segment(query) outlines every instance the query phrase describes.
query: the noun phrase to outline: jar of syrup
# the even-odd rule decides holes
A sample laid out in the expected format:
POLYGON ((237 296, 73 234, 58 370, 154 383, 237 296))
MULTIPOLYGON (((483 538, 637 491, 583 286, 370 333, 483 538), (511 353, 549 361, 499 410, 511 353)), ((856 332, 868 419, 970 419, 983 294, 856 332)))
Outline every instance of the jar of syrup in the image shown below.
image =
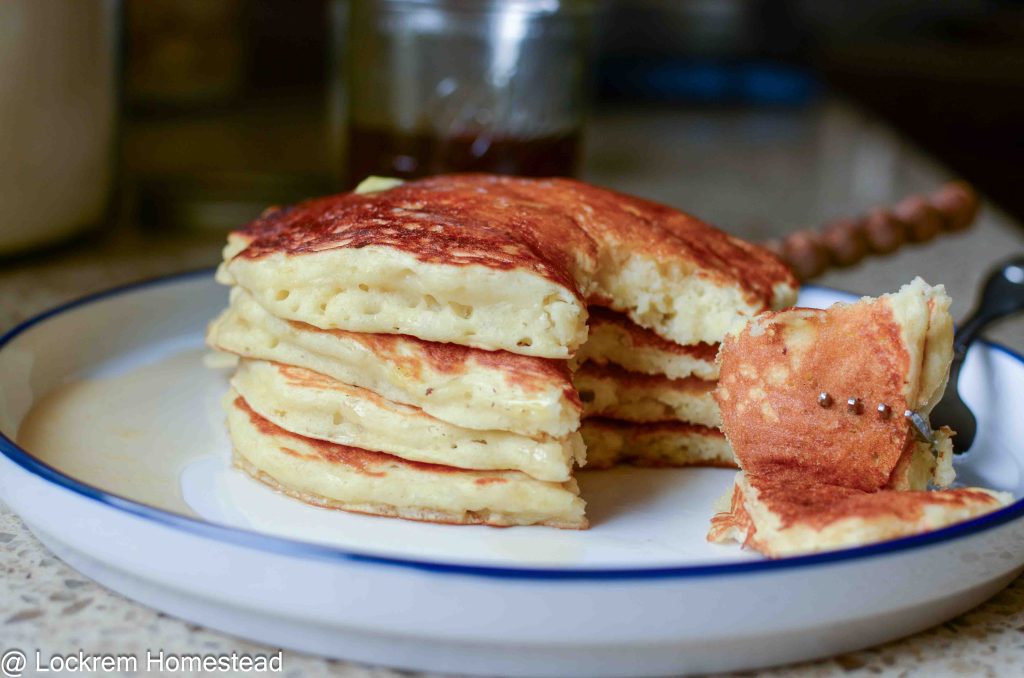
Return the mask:
POLYGON ((440 173, 475 171, 534 176, 571 176, 576 171, 583 123, 589 99, 590 71, 597 3, 589 0, 354 0, 347 18, 347 57, 341 70, 347 103, 345 180, 350 187, 369 174, 409 178, 440 173))

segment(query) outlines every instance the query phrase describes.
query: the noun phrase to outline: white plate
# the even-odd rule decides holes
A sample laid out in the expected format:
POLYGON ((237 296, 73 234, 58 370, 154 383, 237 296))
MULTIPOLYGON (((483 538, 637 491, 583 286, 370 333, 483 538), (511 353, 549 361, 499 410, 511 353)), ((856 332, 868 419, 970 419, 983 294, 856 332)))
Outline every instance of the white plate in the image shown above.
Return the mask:
MULTIPOLYGON (((844 652, 893 639, 944 621, 992 596, 1024 567, 1024 502, 932 534, 827 554, 771 561, 703 540, 714 501, 729 485, 733 472, 719 469, 652 470, 628 469, 580 474, 593 528, 585 533, 534 528, 499 529, 421 524, 316 509, 276 494, 228 467, 229 450, 218 405, 227 377, 202 365, 204 324, 226 304, 226 292, 204 271, 123 288, 69 304, 29 321, 0 339, 0 495, 48 547, 77 569, 120 593, 188 620, 276 646, 413 669, 508 675, 593 676, 658 675, 752 668, 844 652)), ((978 345, 968 359, 961 388, 981 421, 977 446, 958 468, 962 480, 1023 495, 1024 359, 998 346, 978 345)), ((850 295, 810 286, 800 298, 804 305, 823 306, 850 295)))

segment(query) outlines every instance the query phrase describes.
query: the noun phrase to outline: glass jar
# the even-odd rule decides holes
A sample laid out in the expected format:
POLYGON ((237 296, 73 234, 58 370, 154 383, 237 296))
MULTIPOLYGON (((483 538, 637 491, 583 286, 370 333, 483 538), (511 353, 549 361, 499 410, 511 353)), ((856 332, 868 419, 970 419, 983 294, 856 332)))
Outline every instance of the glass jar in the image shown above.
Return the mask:
POLYGON ((597 3, 585 0, 354 0, 348 20, 347 66, 338 72, 345 77, 347 93, 347 181, 352 184, 371 174, 410 177, 456 171, 480 171, 533 176, 572 175, 576 170, 583 123, 589 99, 590 71, 597 3))
POLYGON ((100 222, 107 216, 114 181, 117 86, 118 4, 112 0, 6 0, 0 4, 0 156, 0 256, 56 241, 100 222))

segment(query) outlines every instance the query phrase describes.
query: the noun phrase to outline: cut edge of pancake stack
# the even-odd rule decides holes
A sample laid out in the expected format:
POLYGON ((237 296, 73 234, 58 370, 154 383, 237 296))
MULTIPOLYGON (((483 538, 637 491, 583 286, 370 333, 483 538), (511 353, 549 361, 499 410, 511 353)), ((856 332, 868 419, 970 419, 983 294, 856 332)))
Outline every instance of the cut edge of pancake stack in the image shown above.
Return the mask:
POLYGON ((706 466, 735 467, 732 451, 720 429, 719 407, 712 396, 719 376, 716 361, 718 345, 702 342, 686 345, 678 344, 632 322, 627 316, 599 306, 591 306, 589 320, 590 336, 574 359, 574 381, 583 405, 582 434, 587 447, 588 469, 603 469, 622 463, 653 467, 706 466))
POLYGON ((567 180, 530 180, 484 175, 461 175, 385 185, 272 210, 230 237, 217 280, 232 286, 230 307, 209 326, 208 344, 241 358, 225 403, 237 466, 274 488, 312 504, 367 513, 458 524, 588 526, 573 469, 585 461, 584 438, 594 452, 597 467, 632 458, 647 464, 730 463, 729 446, 717 431, 718 411, 712 398, 715 346, 736 319, 792 303, 796 286, 789 270, 770 254, 669 208, 567 180), (591 306, 591 341, 586 343, 588 302, 591 306), (594 398, 582 404, 576 388, 594 398), (579 367, 574 386, 569 364, 579 367))

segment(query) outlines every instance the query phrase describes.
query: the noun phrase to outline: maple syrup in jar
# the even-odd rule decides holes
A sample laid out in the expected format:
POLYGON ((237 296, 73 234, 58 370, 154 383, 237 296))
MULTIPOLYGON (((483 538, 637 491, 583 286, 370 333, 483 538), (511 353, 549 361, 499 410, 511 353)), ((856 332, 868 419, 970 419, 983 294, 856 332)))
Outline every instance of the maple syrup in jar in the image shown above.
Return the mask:
POLYGON ((356 181, 370 175, 410 178, 452 172, 482 172, 537 177, 574 175, 577 168, 580 131, 538 138, 496 138, 487 133, 450 138, 353 126, 350 130, 348 143, 349 153, 348 176, 356 181))
POLYGON ((352 4, 348 24, 346 96, 349 105, 345 175, 349 187, 371 174, 409 178, 449 172, 485 172, 531 176, 572 176, 577 170, 581 134, 589 96, 590 68, 596 3, 589 0, 366 0, 352 4))

